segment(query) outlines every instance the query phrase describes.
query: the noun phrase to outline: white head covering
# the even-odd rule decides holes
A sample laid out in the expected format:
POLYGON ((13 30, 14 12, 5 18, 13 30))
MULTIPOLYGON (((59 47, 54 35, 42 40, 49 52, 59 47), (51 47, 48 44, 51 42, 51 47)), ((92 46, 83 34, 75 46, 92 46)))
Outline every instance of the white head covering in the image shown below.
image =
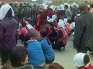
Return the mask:
POLYGON ((54 11, 55 10, 55 6, 53 5, 52 5, 48 8, 50 8, 54 11))
POLYGON ((86 5, 88 6, 89 9, 90 7, 90 5, 86 5))
POLYGON ((59 19, 58 26, 59 26, 64 29, 65 27, 64 21, 61 19, 59 19))
POLYGON ((68 3, 64 3, 64 5, 68 5, 68 3))
POLYGON ((48 5, 47 4, 43 3, 42 6, 43 6, 46 11, 48 7, 48 5))
POLYGON ((52 15, 52 19, 54 20, 58 18, 57 17, 56 15, 52 15))
POLYGON ((78 53, 74 56, 73 60, 74 64, 76 67, 80 67, 85 66, 84 62, 84 58, 85 54, 83 53, 78 53))
POLYGON ((49 22, 53 22, 55 20, 51 18, 47 21, 49 22))
POLYGON ((14 12, 12 8, 9 4, 4 4, 6 5, 1 6, 0 13, 0 20, 3 20, 5 17, 9 9, 11 8, 12 12, 12 16, 14 16, 14 12))
POLYGON ((61 11, 62 10, 64 10, 64 5, 62 3, 60 6, 61 11))
POLYGON ((70 25, 70 26, 73 30, 75 27, 75 22, 72 22, 70 25))
POLYGON ((58 10, 62 10, 60 8, 60 6, 56 6, 54 7, 58 10))
POLYGON ((47 16, 47 21, 49 22, 53 22, 56 18, 57 20, 57 16, 56 15, 52 15, 52 18, 51 18, 47 16))
POLYGON ((77 4, 75 2, 71 4, 71 7, 77 6, 77 4))

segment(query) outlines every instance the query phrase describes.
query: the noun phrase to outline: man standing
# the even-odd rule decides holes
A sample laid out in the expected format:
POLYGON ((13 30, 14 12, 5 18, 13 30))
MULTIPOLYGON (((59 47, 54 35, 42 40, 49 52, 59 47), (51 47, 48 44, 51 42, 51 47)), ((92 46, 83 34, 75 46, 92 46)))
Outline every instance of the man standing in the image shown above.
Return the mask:
POLYGON ((75 25, 75 31, 74 40, 73 45, 74 43, 74 48, 76 48, 77 52, 80 52, 87 53, 88 48, 93 44, 93 15, 92 14, 88 12, 88 8, 86 3, 81 3, 79 6, 80 12, 81 10, 81 14, 77 19, 75 25))
POLYGON ((16 20, 13 18, 14 14, 14 12, 12 8, 9 4, 4 4, 6 5, 2 5, 0 9, 0 48, 1 62, 2 66, 3 65, 7 62, 9 53, 10 53, 11 49, 15 46, 16 46, 16 40, 17 28, 18 24, 16 20))
POLYGON ((71 9, 67 6, 69 5, 65 5, 65 17, 67 18, 67 22, 70 23, 71 23, 72 13, 71 9))

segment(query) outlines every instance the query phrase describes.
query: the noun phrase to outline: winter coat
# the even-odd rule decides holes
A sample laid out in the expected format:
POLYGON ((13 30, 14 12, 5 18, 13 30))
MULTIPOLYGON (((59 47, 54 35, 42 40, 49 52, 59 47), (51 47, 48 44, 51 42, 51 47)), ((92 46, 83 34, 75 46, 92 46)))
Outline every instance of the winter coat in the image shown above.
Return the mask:
POLYGON ((76 48, 84 47, 88 47, 92 45, 93 43, 93 15, 90 13, 86 11, 87 12, 83 12, 80 16, 79 18, 78 16, 78 20, 77 18, 75 25, 75 29, 74 42, 74 46, 78 47, 76 48))
POLYGON ((8 18, 4 18, 1 22, 0 20, 0 49, 7 50, 8 50, 14 47, 15 45, 16 47, 16 40, 17 30, 18 24, 16 20, 11 17, 6 17, 8 18))

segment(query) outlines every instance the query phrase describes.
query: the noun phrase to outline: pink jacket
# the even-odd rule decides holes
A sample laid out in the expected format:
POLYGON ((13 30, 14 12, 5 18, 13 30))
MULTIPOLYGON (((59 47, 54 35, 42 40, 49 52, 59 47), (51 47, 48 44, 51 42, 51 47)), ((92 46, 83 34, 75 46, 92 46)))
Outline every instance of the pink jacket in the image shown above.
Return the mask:
POLYGON ((93 14, 93 8, 90 8, 89 12, 93 14))
POLYGON ((20 29, 19 35, 23 35, 27 34, 27 30, 26 27, 24 27, 20 29))

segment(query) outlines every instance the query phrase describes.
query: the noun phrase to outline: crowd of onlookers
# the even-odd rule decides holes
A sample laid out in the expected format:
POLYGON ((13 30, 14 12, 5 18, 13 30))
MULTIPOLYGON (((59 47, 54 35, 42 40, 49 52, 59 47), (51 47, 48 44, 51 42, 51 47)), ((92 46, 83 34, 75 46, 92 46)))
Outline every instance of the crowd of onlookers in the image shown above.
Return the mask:
MULTIPOLYGON (((59 6, 52 6, 54 5, 49 6, 46 4, 42 4, 42 5, 37 7, 35 4, 33 7, 29 6, 31 5, 20 3, 20 6, 19 6, 12 4, 2 4, 0 8, 0 46, 1 64, 3 65, 2 69, 44 69, 46 64, 50 64, 49 65, 48 69, 65 69, 61 65, 57 63, 53 63, 53 62, 55 59, 55 54, 53 49, 58 49, 56 50, 61 51, 65 50, 65 47, 67 43, 67 38, 72 34, 74 37, 74 33, 75 23, 76 21, 80 16, 82 12, 82 9, 84 12, 87 8, 89 12, 92 18, 93 10, 93 3, 92 3, 85 8, 85 5, 79 6, 75 3, 74 3, 71 5, 66 3, 62 4, 59 6), (24 45, 25 46, 16 46, 18 38, 21 40, 24 45), (34 6, 34 10, 32 14, 32 11, 32 10, 34 6)), ((90 60, 89 55, 88 55, 84 53, 78 53, 74 56, 73 61, 75 66, 79 69, 93 69, 93 65, 88 63, 90 62, 90 60)), ((84 27, 84 31, 86 31, 85 29, 84 27)), ((81 24, 80 27, 82 27, 81 24)), ((76 26, 77 28, 77 25, 76 26)), ((76 30, 75 31, 76 33, 76 30)), ((75 35, 76 37, 76 34, 75 35)))

